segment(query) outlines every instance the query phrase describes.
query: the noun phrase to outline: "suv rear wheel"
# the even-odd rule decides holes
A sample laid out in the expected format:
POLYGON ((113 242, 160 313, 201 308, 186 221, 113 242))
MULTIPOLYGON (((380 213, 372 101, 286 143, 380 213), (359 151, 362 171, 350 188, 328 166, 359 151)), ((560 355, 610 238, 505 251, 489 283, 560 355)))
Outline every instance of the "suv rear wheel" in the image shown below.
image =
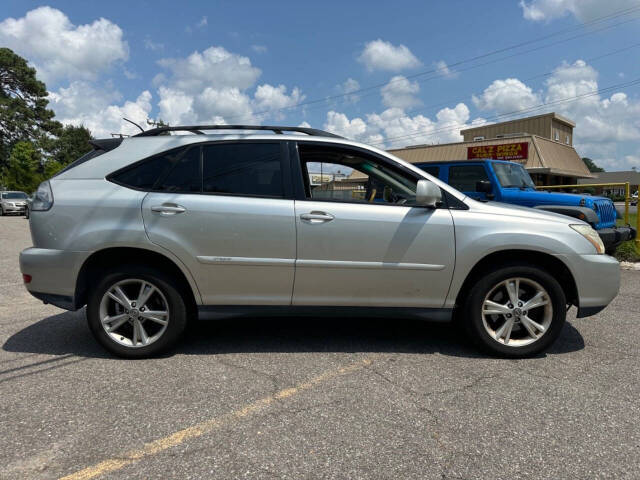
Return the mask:
POLYGON ((468 330, 474 340, 490 353, 512 358, 519 358, 534 355, 542 351, 552 344, 560 334, 566 318, 566 299, 562 288, 556 279, 540 268, 526 265, 520 266, 506 266, 479 279, 471 289, 464 304, 462 313, 465 319, 468 330))
POLYGON ((187 309, 178 284, 166 274, 142 266, 129 266, 107 272, 91 293, 87 307, 87 317, 89 326, 96 339, 108 350, 116 355, 128 358, 142 358, 152 356, 166 350, 175 344, 184 330, 187 320, 187 309))

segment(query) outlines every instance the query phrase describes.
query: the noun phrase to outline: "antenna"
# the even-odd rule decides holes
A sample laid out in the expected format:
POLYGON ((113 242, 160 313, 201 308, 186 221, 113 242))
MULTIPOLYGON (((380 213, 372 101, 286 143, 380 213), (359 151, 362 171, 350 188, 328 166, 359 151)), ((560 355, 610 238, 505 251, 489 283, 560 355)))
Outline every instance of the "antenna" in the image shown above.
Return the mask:
POLYGON ((124 120, 136 126, 137 127, 143 132, 145 131, 141 126, 131 120, 127 119, 128 118, 123 117, 123 121, 124 120))

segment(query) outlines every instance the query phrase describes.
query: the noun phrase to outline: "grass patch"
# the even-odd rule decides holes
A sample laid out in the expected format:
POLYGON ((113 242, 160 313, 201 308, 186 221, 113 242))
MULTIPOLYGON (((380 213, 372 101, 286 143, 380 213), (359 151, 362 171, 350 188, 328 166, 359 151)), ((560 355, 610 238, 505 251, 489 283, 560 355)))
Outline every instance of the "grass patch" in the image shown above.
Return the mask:
POLYGON ((615 258, 619 261, 636 262, 640 262, 640 253, 635 245, 635 240, 624 242, 617 247, 615 254, 615 258))
MULTIPOLYGON (((618 246, 614 255, 618 261, 636 262, 640 262, 640 252, 636 246, 635 240, 624 242, 618 246)), ((636 228, 637 222, 637 213, 629 213, 629 223, 631 227, 636 228)), ((625 225, 623 218, 618 218, 616 224, 620 227, 625 225)))
MULTIPOLYGON (((637 222, 637 213, 630 213, 629 216, 629 224, 634 228, 636 228, 637 222)), ((617 226, 621 226, 625 225, 624 223, 624 219, 622 218, 618 218, 616 222, 617 226)))

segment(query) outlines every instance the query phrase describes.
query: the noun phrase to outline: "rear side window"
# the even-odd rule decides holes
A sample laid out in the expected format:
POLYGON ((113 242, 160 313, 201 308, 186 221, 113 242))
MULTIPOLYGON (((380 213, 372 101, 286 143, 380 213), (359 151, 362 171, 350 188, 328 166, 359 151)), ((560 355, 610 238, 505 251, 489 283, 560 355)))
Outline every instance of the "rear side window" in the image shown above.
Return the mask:
POLYGON ((449 167, 449 177, 448 184, 458 190, 464 192, 476 192, 476 182, 482 180, 489 180, 487 173, 482 165, 461 165, 459 166, 453 166, 449 167))
POLYGON ((196 146, 174 150, 152 157, 147 160, 112 177, 117 182, 136 189, 180 193, 199 193, 201 189, 200 148, 196 146))
POLYGON ((280 143, 229 143, 223 144, 204 145, 203 150, 203 192, 208 193, 257 196, 278 197, 284 196, 280 150, 280 143))

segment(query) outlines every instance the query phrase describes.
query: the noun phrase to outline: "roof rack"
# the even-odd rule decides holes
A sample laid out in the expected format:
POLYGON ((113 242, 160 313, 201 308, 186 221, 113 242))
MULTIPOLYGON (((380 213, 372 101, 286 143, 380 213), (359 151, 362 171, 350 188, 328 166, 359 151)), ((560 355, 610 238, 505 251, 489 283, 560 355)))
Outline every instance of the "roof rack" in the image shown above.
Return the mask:
POLYGON ((283 134, 283 132, 297 132, 306 134, 312 136, 318 136, 340 138, 344 138, 339 136, 322 130, 310 128, 302 127, 270 126, 240 125, 195 125, 193 126, 163 126, 151 129, 135 135, 133 137, 154 136, 162 135, 167 132, 178 131, 186 131, 191 132, 197 135, 204 135, 203 130, 265 130, 272 131, 277 134, 283 134))

